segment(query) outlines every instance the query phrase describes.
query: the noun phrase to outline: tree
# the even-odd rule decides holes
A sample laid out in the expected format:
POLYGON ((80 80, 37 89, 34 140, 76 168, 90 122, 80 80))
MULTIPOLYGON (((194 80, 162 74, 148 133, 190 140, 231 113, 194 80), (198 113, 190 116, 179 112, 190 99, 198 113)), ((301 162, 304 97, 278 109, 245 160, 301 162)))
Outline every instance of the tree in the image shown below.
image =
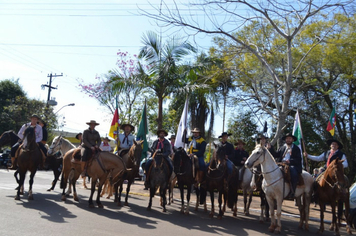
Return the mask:
POLYGON ((147 66, 141 63, 139 68, 141 73, 140 79, 142 84, 153 91, 158 100, 158 107, 157 126, 160 130, 163 126, 163 105, 164 99, 168 97, 173 92, 178 88, 179 82, 181 76, 179 73, 179 66, 185 56, 196 50, 188 43, 183 41, 177 37, 173 37, 163 43, 160 37, 155 32, 147 32, 142 39, 143 46, 140 51, 139 57, 147 66))
POLYGON ((176 3, 174 9, 164 2, 154 8, 158 13, 152 13, 142 10, 142 14, 158 21, 164 26, 176 26, 191 30, 192 34, 203 33, 221 37, 235 49, 234 53, 241 52, 247 59, 251 58, 256 59, 259 63, 257 68, 259 73, 245 74, 250 82, 246 88, 255 96, 262 110, 277 120, 276 131, 273 142, 279 140, 286 125, 285 121, 291 110, 290 103, 292 97, 299 85, 297 80, 299 70, 305 59, 315 46, 319 44, 328 32, 324 32, 319 39, 315 39, 307 52, 300 59, 293 54, 295 40, 304 29, 306 25, 310 24, 323 14, 330 15, 344 9, 354 1, 349 0, 328 2, 298 1, 288 4, 277 0, 265 1, 251 1, 237 0, 213 1, 203 0, 198 3, 187 4, 191 13, 196 9, 200 14, 182 15, 176 3), (210 24, 201 20, 201 13, 210 24), (244 33, 235 33, 242 29, 244 33), (269 90, 261 89, 266 86, 269 90))

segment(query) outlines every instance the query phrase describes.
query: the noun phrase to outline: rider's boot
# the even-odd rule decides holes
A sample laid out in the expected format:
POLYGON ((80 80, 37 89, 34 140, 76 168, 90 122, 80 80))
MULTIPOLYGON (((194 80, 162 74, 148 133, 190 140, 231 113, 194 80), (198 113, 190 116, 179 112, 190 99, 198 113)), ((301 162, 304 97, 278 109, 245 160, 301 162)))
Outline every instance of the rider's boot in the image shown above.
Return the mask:
POLYGON ((87 168, 87 162, 85 161, 81 161, 81 169, 82 171, 81 176, 82 178, 86 176, 87 168))

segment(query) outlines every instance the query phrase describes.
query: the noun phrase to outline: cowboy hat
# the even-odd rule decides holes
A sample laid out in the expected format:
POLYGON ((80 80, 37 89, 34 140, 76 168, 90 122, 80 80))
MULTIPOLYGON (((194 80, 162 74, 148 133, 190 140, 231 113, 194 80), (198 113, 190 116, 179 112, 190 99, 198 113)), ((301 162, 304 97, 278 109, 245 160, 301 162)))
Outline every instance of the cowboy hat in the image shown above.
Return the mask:
POLYGON ((90 120, 90 122, 85 123, 88 125, 92 124, 99 125, 99 123, 98 123, 94 120, 90 120))
POLYGON ((30 119, 33 118, 38 118, 36 119, 40 120, 40 117, 38 115, 34 114, 30 117, 30 119))
POLYGON ((339 148, 340 149, 344 148, 343 147, 342 143, 337 140, 333 139, 329 139, 331 140, 327 140, 328 147, 329 145, 330 147, 331 143, 336 142, 338 144, 339 148))
POLYGON ((195 133, 200 133, 200 129, 199 128, 195 128, 190 132, 195 133))
POLYGON ((235 143, 236 146, 241 143, 242 145, 246 145, 246 143, 240 139, 236 141, 238 142, 235 143))
POLYGON ((101 139, 104 140, 102 141, 107 140, 109 142, 110 141, 108 137, 105 137, 101 139))
POLYGON ((176 136, 175 135, 171 135, 171 138, 170 136, 169 140, 174 139, 176 139, 176 136))
POLYGON ((167 135, 168 137, 168 133, 163 129, 159 129, 158 131, 157 129, 157 135, 158 135, 162 132, 164 132, 166 137, 167 135))
POLYGON ((224 132, 217 138, 221 138, 225 135, 230 136, 233 134, 230 133, 224 132))
POLYGON ((133 132, 135 129, 135 127, 130 124, 122 124, 120 127, 120 129, 124 130, 126 126, 129 126, 131 128, 131 132, 133 132))
POLYGON ((284 142, 287 137, 292 137, 295 142, 297 139, 297 137, 296 137, 290 133, 287 133, 286 135, 282 137, 282 139, 284 142))
POLYGON ((80 133, 79 133, 74 137, 79 140, 79 135, 82 135, 81 131, 80 133))
POLYGON ((267 139, 269 138, 262 134, 259 134, 256 139, 257 143, 258 141, 259 143, 262 138, 267 139))

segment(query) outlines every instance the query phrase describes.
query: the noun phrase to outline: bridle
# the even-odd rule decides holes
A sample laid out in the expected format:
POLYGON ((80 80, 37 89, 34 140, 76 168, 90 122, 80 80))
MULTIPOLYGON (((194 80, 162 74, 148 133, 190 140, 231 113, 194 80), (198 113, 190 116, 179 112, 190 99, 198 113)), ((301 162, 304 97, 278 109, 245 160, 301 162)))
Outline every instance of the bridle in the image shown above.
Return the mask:
POLYGON ((336 181, 334 184, 332 184, 328 181, 327 180, 325 177, 325 173, 322 175, 324 176, 322 176, 326 183, 333 189, 337 186, 338 186, 341 190, 342 186, 339 182, 337 175, 337 171, 336 168, 333 168, 333 176, 335 177, 336 181))

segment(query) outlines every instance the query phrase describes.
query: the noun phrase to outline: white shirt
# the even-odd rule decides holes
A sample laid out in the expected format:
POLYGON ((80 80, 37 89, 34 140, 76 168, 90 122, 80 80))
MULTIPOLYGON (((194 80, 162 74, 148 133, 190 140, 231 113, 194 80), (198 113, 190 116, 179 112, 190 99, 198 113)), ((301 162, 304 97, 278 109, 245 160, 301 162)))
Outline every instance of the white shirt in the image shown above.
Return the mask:
MULTIPOLYGON (((319 162, 322 161, 327 161, 328 157, 324 155, 326 154, 325 153, 320 154, 322 155, 316 156, 308 154, 307 158, 309 158, 311 160, 319 162)), ((348 167, 348 164, 345 154, 343 155, 341 160, 344 160, 344 162, 342 163, 345 169, 346 168, 348 167)), ((338 149, 335 153, 339 151, 338 149)))
POLYGON ((108 144, 104 144, 104 142, 101 142, 100 149, 103 151, 107 151, 108 152, 112 151, 112 149, 109 143, 108 144))
POLYGON ((131 147, 133 144, 134 136, 130 133, 125 140, 125 136, 126 138, 125 134, 121 133, 123 134, 119 134, 118 139, 119 137, 120 147, 121 148, 125 149, 127 148, 131 148, 131 147))
MULTIPOLYGON (((36 141, 37 143, 42 141, 43 134, 42 133, 42 127, 38 124, 36 124, 35 129, 35 133, 36 141)), ((22 140, 24 137, 24 133, 26 129, 27 128, 32 125, 31 124, 30 122, 28 123, 27 123, 23 125, 18 133, 18 135, 22 140)))
POLYGON ((289 161, 290 160, 291 152, 293 147, 293 143, 289 148, 288 145, 284 144, 286 147, 286 152, 284 157, 282 161, 285 162, 285 161, 289 161))

